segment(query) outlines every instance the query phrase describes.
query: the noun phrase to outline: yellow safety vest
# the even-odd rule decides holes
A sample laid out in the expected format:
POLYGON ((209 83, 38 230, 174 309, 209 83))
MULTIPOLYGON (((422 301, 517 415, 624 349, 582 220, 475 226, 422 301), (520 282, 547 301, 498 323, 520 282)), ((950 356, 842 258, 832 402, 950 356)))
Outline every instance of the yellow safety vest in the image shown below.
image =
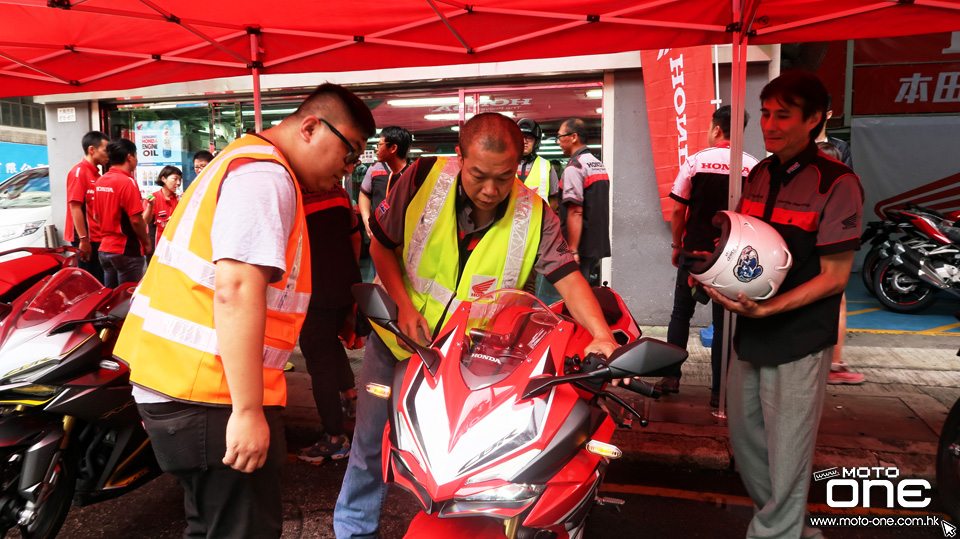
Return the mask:
MULTIPOLYGON (((406 210, 402 260, 405 288, 414 306, 426 319, 432 333, 443 320, 445 311, 448 318, 463 301, 469 301, 498 289, 523 287, 533 269, 540 241, 543 206, 532 191, 516 180, 509 196, 509 203, 504 216, 491 225, 473 250, 459 279, 459 247, 456 208, 457 184, 459 165, 457 159, 437 158, 436 162, 406 210)), ((374 328, 398 359, 405 359, 412 354, 400 348, 395 335, 373 323, 374 328)))
POLYGON ((153 260, 135 294, 114 351, 114 356, 130 365, 132 383, 177 400, 229 406, 232 402, 219 350, 213 315, 215 266, 212 260, 211 230, 221 185, 231 170, 245 163, 257 161, 273 162, 282 165, 294 180, 297 199, 294 225, 286 244, 285 257, 286 272, 281 279, 267 287, 267 313, 263 361, 264 406, 285 406, 286 386, 283 369, 293 349, 307 311, 310 297, 310 252, 299 184, 288 163, 277 148, 262 138, 250 135, 237 140, 224 149, 202 172, 183 196, 158 243, 153 260))
POLYGON ((541 156, 537 156, 531 166, 529 173, 522 183, 535 192, 545 200, 548 200, 550 195, 550 163, 541 156))

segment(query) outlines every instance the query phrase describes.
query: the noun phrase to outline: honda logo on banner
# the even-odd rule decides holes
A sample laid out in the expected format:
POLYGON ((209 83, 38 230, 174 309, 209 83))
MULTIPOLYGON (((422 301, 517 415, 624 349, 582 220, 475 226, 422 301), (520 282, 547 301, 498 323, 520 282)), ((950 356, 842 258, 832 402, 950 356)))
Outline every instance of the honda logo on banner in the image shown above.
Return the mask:
POLYGON ((640 51, 656 178, 664 219, 669 221, 673 206, 669 194, 680 167, 688 156, 706 147, 706 137, 715 108, 713 104, 712 67, 709 46, 684 48, 664 49, 657 51, 640 51))

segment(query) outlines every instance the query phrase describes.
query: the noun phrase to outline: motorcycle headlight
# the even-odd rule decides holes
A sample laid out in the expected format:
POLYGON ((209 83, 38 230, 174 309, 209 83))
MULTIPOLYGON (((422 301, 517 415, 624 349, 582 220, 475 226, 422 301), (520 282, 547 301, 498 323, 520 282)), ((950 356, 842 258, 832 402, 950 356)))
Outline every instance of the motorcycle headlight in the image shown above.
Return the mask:
POLYGON ((32 234, 38 231, 42 226, 45 220, 36 221, 11 225, 0 226, 0 242, 4 242, 32 234))
POLYGON ((468 501, 500 502, 513 501, 524 501, 534 499, 545 489, 545 485, 517 484, 511 483, 464 497, 463 500, 468 501))

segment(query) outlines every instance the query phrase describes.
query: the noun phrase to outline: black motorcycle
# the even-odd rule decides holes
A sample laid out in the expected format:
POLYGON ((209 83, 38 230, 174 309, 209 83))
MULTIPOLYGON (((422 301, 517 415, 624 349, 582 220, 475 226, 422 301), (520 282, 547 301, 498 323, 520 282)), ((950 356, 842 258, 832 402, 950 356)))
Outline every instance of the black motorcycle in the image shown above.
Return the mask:
MULTIPOLYGON (((131 284, 108 290, 84 270, 66 267, 42 278, 10 303, 0 303, 0 537, 16 525, 25 538, 50 538, 56 536, 72 504, 82 506, 116 497, 144 484, 161 473, 132 398, 128 367, 112 359, 112 350, 134 289, 131 284)), ((51 271, 38 264, 36 274, 51 271)))

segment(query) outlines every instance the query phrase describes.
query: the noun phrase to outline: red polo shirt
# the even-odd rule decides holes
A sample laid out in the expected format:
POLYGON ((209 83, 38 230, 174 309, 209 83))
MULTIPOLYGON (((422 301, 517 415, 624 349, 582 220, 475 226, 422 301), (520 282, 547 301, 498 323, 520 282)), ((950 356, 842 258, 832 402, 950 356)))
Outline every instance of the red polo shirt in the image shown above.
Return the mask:
POLYGON ((100 176, 98 168, 84 158, 83 160, 72 168, 68 174, 66 183, 68 204, 67 208, 66 223, 64 229, 64 240, 68 243, 72 243, 77 237, 69 206, 69 202, 81 202, 90 241, 95 243, 101 241, 101 234, 99 225, 92 217, 92 211, 96 182, 100 176))
POLYGON ((139 240, 131 225, 130 216, 142 215, 143 209, 140 193, 134 177, 120 168, 113 167, 96 182, 96 196, 94 202, 94 211, 99 218, 102 237, 99 251, 130 256, 139 256, 143 254, 139 240))

